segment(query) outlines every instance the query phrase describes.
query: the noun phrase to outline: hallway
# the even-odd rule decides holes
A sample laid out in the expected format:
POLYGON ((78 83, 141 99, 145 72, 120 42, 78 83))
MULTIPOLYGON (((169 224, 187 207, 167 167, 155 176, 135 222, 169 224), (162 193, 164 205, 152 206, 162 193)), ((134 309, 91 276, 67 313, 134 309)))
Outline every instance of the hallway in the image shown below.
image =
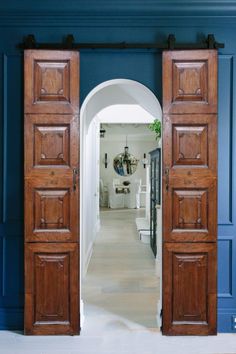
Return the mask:
POLYGON ((83 331, 93 331, 95 328, 101 332, 113 329, 132 329, 152 328, 157 330, 156 313, 157 315, 157 304, 159 296, 159 280, 155 273, 155 260, 149 245, 141 243, 139 239, 135 224, 135 218, 144 216, 144 210, 130 209, 124 209, 122 210, 109 210, 101 211, 101 229, 96 241, 86 277, 82 285, 82 297, 84 302, 85 312, 85 321, 83 331))

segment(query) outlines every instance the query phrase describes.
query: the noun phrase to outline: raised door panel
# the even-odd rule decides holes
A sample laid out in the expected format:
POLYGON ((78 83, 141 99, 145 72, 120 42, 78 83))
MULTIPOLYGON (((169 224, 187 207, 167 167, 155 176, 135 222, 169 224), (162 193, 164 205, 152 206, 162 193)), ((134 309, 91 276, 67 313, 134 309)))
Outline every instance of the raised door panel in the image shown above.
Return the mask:
POLYGON ((164 118, 164 129, 163 133, 164 137, 164 142, 163 157, 165 164, 165 168, 169 168, 169 177, 178 176, 186 177, 203 176, 214 177, 217 172, 217 149, 215 149, 217 142, 217 118, 215 114, 203 115, 196 114, 192 115, 186 114, 180 114, 176 115, 166 115, 164 118))
POLYGON ((69 115, 43 115, 40 114, 36 115, 27 115, 25 122, 25 146, 27 147, 25 150, 25 173, 29 176, 41 176, 45 177, 61 175, 64 177, 71 176, 73 172, 72 170, 77 168, 78 164, 79 154, 78 138, 79 134, 78 127, 78 117, 69 115))
POLYGON ((207 166, 208 162, 207 129, 207 125, 187 126, 180 125, 173 127, 173 154, 174 152, 173 161, 173 165, 196 165, 207 166))
POLYGON ((78 70, 79 66, 78 52, 67 51, 27 50, 25 53, 25 77, 32 78, 31 80, 25 80, 25 113, 76 113, 79 109, 79 74, 78 70), (74 79, 70 79, 74 76, 74 79))
POLYGON ((28 242, 78 242, 79 236, 78 209, 79 211, 78 191, 72 184, 71 180, 53 177, 55 178, 42 181, 33 181, 27 180, 25 186, 25 203, 28 207, 25 211, 25 240, 28 242))
POLYGON ((163 98, 163 107, 164 113, 217 113, 217 65, 216 58, 218 53, 214 50, 192 50, 190 51, 169 51, 164 52, 163 71, 163 89, 165 94, 163 98))
POLYGON ((72 244, 63 245, 53 244, 42 244, 26 244, 25 249, 25 254, 26 260, 25 265, 25 269, 28 274, 25 286, 26 297, 25 316, 25 334, 68 334, 78 332, 79 328, 78 313, 78 304, 79 300, 78 291, 79 286, 78 279, 78 244, 72 244))
POLYGON ((216 249, 214 244, 198 243, 199 244, 179 243, 165 243, 164 248, 164 257, 163 272, 164 276, 163 283, 164 287, 163 310, 165 314, 163 324, 163 329, 166 334, 186 334, 190 335, 199 334, 216 334, 216 249))
POLYGON ((173 178, 170 182, 168 188, 163 191, 163 209, 165 210, 163 222, 163 237, 165 242, 215 242, 217 237, 216 222, 217 207, 216 190, 217 189, 216 180, 213 180, 205 178, 183 178, 173 178))

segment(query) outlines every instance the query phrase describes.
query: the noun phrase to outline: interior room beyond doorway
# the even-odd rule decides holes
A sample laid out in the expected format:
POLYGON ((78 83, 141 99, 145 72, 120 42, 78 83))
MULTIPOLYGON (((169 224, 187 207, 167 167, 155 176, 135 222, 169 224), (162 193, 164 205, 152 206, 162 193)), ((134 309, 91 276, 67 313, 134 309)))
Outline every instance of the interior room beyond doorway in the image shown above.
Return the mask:
POLYGON ((85 319, 83 328, 91 328, 93 322, 100 321, 101 329, 104 325, 121 323, 126 327, 132 328, 145 327, 158 329, 158 305, 160 308, 160 261, 158 268, 148 240, 140 236, 137 220, 146 220, 149 228, 150 196, 146 201, 149 188, 146 183, 149 179, 150 163, 150 151, 159 146, 154 134, 150 142, 150 131, 147 126, 156 119, 161 120, 161 109, 159 103, 153 94, 141 84, 128 80, 112 80, 107 88, 107 95, 101 95, 102 86, 100 90, 97 104, 94 99, 96 92, 86 100, 81 110, 82 126, 82 146, 81 157, 84 174, 82 180, 82 195, 83 211, 81 227, 83 232, 82 247, 82 269, 83 273, 82 288, 82 296, 85 319), (132 162, 130 166, 136 170, 130 175, 126 175, 125 167, 119 164, 119 158, 115 164, 114 159, 125 151, 131 154, 136 160, 137 166, 132 162), (100 135, 103 130, 107 131, 105 140, 100 144, 100 135), (108 179, 104 176, 109 169, 108 179), (119 95, 114 89, 119 87, 119 95), (145 127, 146 135, 142 132, 145 127))

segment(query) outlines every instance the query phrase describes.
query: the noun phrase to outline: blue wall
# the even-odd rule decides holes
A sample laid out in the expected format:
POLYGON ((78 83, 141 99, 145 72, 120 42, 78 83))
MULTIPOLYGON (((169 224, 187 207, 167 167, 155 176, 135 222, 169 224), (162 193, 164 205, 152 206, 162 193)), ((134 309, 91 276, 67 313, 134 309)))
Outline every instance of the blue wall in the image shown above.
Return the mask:
MULTIPOLYGON (((60 42, 63 36, 73 32, 77 42, 93 41, 91 42, 108 41, 151 42, 165 40, 169 33, 174 33, 179 42, 196 42, 209 33, 214 33, 218 41, 225 43, 225 49, 219 50, 219 158, 218 237, 219 241, 218 274, 218 331, 232 332, 231 316, 236 313, 236 260, 235 191, 236 147, 235 85, 236 23, 236 6, 232 3, 210 1, 206 2, 183 1, 117 0, 88 1, 76 0, 56 0, 36 2, 15 0, 0 4, 0 105, 0 182, 0 329, 15 328, 19 329, 23 327, 23 146, 23 62, 21 53, 15 47, 27 33, 34 33, 39 42, 60 42)), ((162 73, 161 68, 161 53, 145 50, 116 51, 106 50, 94 51, 85 49, 81 54, 81 103, 92 88, 104 81, 116 78, 127 78, 136 80, 151 88, 161 102, 162 73)))

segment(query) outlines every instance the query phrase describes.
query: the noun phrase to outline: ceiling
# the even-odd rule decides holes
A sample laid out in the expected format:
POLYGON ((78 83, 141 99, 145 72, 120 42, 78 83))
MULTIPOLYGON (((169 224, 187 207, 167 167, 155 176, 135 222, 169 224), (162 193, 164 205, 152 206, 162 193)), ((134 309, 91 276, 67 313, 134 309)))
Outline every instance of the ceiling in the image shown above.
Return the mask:
POLYGON ((136 140, 147 141, 155 141, 155 134, 148 128, 150 124, 126 124, 122 123, 118 124, 103 123, 102 126, 105 130, 105 137, 100 140, 107 141, 123 141, 125 142, 127 136, 128 141, 136 140))

